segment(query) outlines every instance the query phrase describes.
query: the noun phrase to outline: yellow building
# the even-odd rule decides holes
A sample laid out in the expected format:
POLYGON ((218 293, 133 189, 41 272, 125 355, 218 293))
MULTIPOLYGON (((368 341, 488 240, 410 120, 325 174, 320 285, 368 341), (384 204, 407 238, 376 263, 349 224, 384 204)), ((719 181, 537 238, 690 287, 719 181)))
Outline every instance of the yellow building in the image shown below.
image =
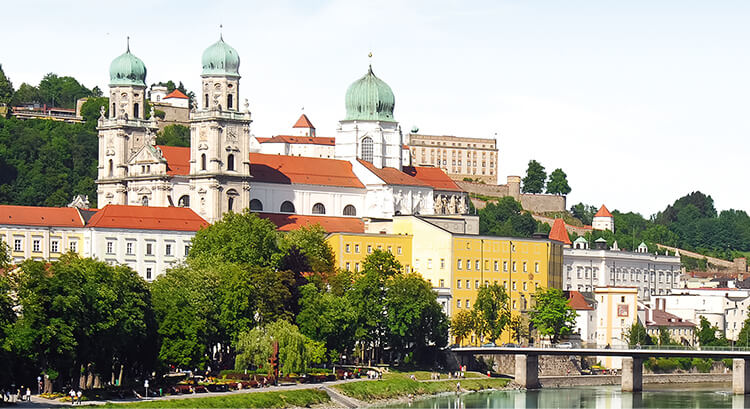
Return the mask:
POLYGON ((364 259, 375 250, 387 251, 394 255, 395 259, 401 263, 404 272, 410 272, 412 263, 412 237, 409 235, 387 234, 363 233, 333 233, 328 236, 326 240, 333 250, 336 262, 336 267, 345 270, 357 272, 361 270, 364 259))
POLYGON ((61 255, 70 251, 83 256, 87 244, 85 240, 86 236, 84 228, 86 220, 94 212, 72 208, 63 208, 18 206, 0 205, 0 239, 6 243, 10 250, 11 262, 18 263, 26 259, 41 260, 57 260, 61 255))
MULTIPOLYGON (((596 322, 597 346, 601 348, 608 346, 615 348, 624 348, 629 344, 626 335, 634 323, 638 322, 638 310, 637 305, 638 287, 596 287, 594 292, 596 301, 596 322)), ((597 358, 606 368, 621 369, 621 357, 602 357, 597 358)))

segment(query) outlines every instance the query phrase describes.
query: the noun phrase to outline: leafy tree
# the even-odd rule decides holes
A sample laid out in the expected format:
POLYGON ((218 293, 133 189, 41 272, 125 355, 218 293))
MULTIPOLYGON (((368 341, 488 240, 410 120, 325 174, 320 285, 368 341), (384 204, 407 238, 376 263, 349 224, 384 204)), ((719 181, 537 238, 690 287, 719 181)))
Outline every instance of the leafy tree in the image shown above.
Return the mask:
POLYGON ((490 235, 512 237, 530 237, 536 229, 537 223, 529 213, 523 211, 520 203, 516 201, 509 195, 500 199, 497 204, 491 202, 483 209, 479 210, 479 221, 480 233, 490 235))
POLYGON ((274 342, 278 342, 279 352, 279 363, 281 371, 286 374, 303 372, 310 363, 320 362, 325 353, 325 349, 321 343, 312 340, 302 334, 296 326, 284 320, 279 320, 264 326, 255 328, 241 334, 236 345, 238 353, 235 366, 237 370, 245 370, 251 365, 261 368, 268 368, 268 360, 271 355, 274 342))
POLYGON ((530 319, 541 335, 550 337, 553 343, 557 343, 560 337, 571 333, 574 326, 577 315, 576 311, 569 305, 568 301, 561 290, 554 288, 545 288, 539 287, 534 295, 535 303, 534 309, 530 313, 530 319))
POLYGON ((105 108, 105 117, 109 115, 109 98, 103 97, 89 97, 87 101, 82 104, 81 109, 81 115, 87 123, 96 124, 101 115, 100 108, 103 107, 105 108))
POLYGON ((487 337, 488 342, 493 342, 499 338, 510 322, 511 316, 509 305, 509 297, 505 288, 497 284, 483 285, 478 292, 476 300, 473 309, 476 317, 475 324, 475 332, 480 339, 487 337))
POLYGON ((211 264, 215 262, 225 262, 246 264, 265 267, 275 267, 281 257, 277 242, 277 235, 275 225, 266 219, 261 219, 255 214, 246 209, 241 213, 227 212, 221 220, 206 228, 200 230, 193 239, 191 250, 188 256, 188 261, 197 260, 211 264))
POLYGON ((335 260, 332 248, 326 241, 327 232, 321 226, 317 225, 306 226, 284 233, 280 240, 279 247, 282 252, 288 251, 291 247, 296 246, 306 256, 311 272, 330 273, 334 272, 335 260))
POLYGON ((558 168, 549 174, 549 179, 547 182, 547 193, 559 195, 566 195, 572 191, 568 183, 567 179, 567 175, 559 168, 558 168))
POLYGON ((584 225, 591 225, 593 221, 593 217, 597 210, 595 206, 590 205, 586 205, 582 203, 579 203, 572 206, 570 210, 571 214, 576 218, 580 220, 584 225))
POLYGON ((5 74, 2 68, 2 66, 0 63, 0 106, 5 105, 9 105, 11 101, 14 91, 12 83, 8 77, 5 74))
POLYGON ((677 345, 679 344, 672 339, 668 329, 664 326, 660 326, 659 328, 658 337, 658 345, 663 346, 677 345))
POLYGON ((34 86, 24 82, 19 87, 15 92, 12 97, 11 101, 11 105, 16 106, 33 104, 41 102, 41 97, 38 88, 34 86))
POLYGON ((750 347, 750 314, 748 314, 748 318, 744 321, 740 333, 738 334, 738 338, 735 344, 736 346, 745 347, 745 348, 750 347))
POLYGON ((323 342, 331 355, 332 360, 337 358, 339 354, 346 354, 354 348, 354 329, 356 322, 356 316, 348 298, 336 295, 328 291, 320 290, 313 284, 307 284, 301 288, 300 312, 295 319, 302 334, 314 340, 323 342))
POLYGON ((166 125, 162 131, 158 132, 156 140, 156 144, 159 145, 186 147, 190 147, 190 128, 179 124, 166 125))
POLYGON ((523 338, 528 338, 530 334, 529 333, 529 320, 527 315, 523 314, 512 314, 508 327, 511 332, 511 338, 516 340, 519 344, 523 338))
POLYGON ((729 343, 720 331, 717 326, 712 326, 706 317, 700 315, 700 320, 698 332, 697 334, 700 346, 727 346, 729 343))
POLYGON ((455 338, 456 343, 460 344, 462 340, 468 338, 474 330, 476 325, 475 321, 476 317, 472 310, 461 309, 451 318, 450 329, 452 334, 455 338))
POLYGON ((646 328, 639 322, 641 321, 636 321, 629 329, 625 331, 624 336, 628 343, 631 348, 640 345, 654 345, 652 337, 647 333, 646 328))
POLYGON ((535 160, 529 160, 526 176, 522 180, 522 191, 525 193, 534 193, 538 194, 544 192, 545 183, 547 176, 545 169, 540 163, 535 160))
POLYGON ((38 87, 41 100, 40 102, 52 107, 67 108, 75 108, 77 99, 93 96, 92 92, 78 82, 75 78, 68 76, 59 77, 56 73, 47 73, 41 81, 38 87))

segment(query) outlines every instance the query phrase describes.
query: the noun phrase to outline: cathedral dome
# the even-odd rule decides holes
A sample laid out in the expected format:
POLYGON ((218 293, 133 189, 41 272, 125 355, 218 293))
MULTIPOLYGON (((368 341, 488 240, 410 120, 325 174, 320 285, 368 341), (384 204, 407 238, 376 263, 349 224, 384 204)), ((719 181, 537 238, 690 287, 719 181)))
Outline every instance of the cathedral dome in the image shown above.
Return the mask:
POLYGON ((125 85, 146 86, 145 82, 147 70, 143 62, 131 53, 128 44, 127 51, 113 60, 110 66, 110 85, 125 85))
POLYGON ((222 37, 221 39, 206 49, 202 56, 202 66, 203 68, 202 75, 238 76, 238 71, 240 63, 240 59, 236 50, 224 42, 222 37))
POLYGON ((395 103, 394 95, 390 87, 383 81, 374 75, 371 65, 367 73, 363 77, 351 84, 347 90, 345 100, 346 112, 346 116, 345 120, 372 120, 394 122, 393 112, 395 103))

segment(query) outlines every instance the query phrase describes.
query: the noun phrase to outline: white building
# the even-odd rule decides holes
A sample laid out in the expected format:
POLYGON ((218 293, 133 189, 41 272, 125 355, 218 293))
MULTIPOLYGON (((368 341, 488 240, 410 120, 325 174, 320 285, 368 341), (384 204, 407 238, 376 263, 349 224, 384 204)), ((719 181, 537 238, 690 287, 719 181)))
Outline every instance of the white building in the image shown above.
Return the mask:
POLYGON ((393 116, 395 101, 392 90, 370 70, 347 89, 345 101, 346 116, 339 124, 336 138, 316 138, 314 126, 304 114, 292 129, 300 136, 284 136, 261 141, 250 136, 251 115, 246 99, 243 110, 239 108, 240 94, 239 55, 221 39, 203 52, 202 88, 198 98, 202 105, 190 113, 190 148, 155 146, 156 121, 144 119, 146 68, 142 61, 128 51, 113 61, 110 67, 110 115, 99 119, 99 148, 98 205, 119 204, 150 206, 188 206, 209 222, 217 221, 226 212, 250 208, 258 211, 360 217, 391 217, 395 214, 465 214, 468 210, 468 196, 441 170, 438 176, 425 168, 409 167, 408 150, 404 148, 401 128, 393 116))
POLYGON ((602 205, 598 211, 594 216, 592 220, 592 228, 595 230, 608 230, 614 232, 615 227, 614 222, 614 218, 605 205, 602 205))
POLYGON ((585 292, 589 292, 596 287, 607 287, 624 286, 638 288, 639 298, 645 300, 652 296, 668 294, 674 289, 678 288, 681 274, 681 268, 680 257, 655 254, 650 253, 643 243, 637 252, 630 252, 619 250, 615 247, 608 249, 605 239, 600 239, 596 241, 593 249, 589 248, 589 244, 584 238, 580 237, 573 244, 573 248, 564 248, 563 267, 563 289, 585 292))
POLYGON ((597 312, 595 308, 596 302, 587 301, 583 293, 576 291, 568 291, 568 304, 575 310, 578 315, 576 319, 574 333, 579 334, 581 341, 586 344, 595 345, 597 342, 596 336, 597 324, 597 312))
MULTIPOLYGON (((638 319, 637 297, 638 289, 634 287, 596 287, 594 291, 596 306, 596 341, 597 347, 602 348, 609 346, 613 348, 625 348, 628 344, 626 337, 627 332, 638 319)), ((621 357, 598 357, 599 361, 603 363, 606 368, 621 369, 621 357)))
POLYGON ((700 325, 700 316, 704 317, 714 326, 724 333, 728 340, 736 340, 744 322, 748 317, 748 308, 750 308, 750 290, 731 288, 681 288, 672 290, 671 294, 656 296, 655 301, 657 305, 661 305, 663 310, 696 324, 700 325))

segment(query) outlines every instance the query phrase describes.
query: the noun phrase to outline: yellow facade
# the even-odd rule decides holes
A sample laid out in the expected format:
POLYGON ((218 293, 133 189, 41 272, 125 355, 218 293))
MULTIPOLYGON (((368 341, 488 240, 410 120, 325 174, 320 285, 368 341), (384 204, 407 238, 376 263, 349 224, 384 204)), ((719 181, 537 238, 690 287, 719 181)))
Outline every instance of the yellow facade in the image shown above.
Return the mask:
POLYGON ((364 259, 376 249, 390 252, 402 266, 405 273, 411 271, 412 261, 412 237, 409 235, 358 233, 332 233, 326 238, 327 243, 332 247, 336 262, 336 267, 345 270, 357 272, 361 270, 364 259))
POLYGON ((41 260, 56 260, 63 254, 71 251, 80 255, 85 256, 85 228, 65 228, 26 226, 0 226, 0 238, 8 245, 12 262, 17 263, 26 259, 41 260))
MULTIPOLYGON (((498 284, 508 289, 510 297, 510 307, 512 314, 516 315, 532 308, 532 296, 538 287, 562 288, 562 243, 545 239, 509 238, 485 236, 454 235, 452 263, 453 273, 452 288, 454 312, 472 308, 480 287, 485 284, 498 284)), ((510 342, 510 331, 505 330, 500 342, 510 342)), ((463 342, 478 344, 479 340, 473 337, 463 342)))

